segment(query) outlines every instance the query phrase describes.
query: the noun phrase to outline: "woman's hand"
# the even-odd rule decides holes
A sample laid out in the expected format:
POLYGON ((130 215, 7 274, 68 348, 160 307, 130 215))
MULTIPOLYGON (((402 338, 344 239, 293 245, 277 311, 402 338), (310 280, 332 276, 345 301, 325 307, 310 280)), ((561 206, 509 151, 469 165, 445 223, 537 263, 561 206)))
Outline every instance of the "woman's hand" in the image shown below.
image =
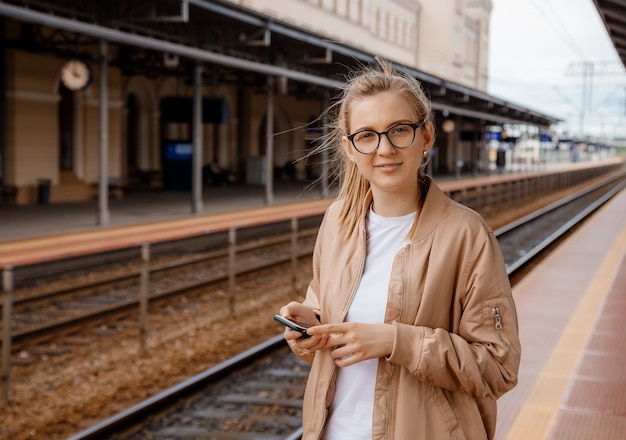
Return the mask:
MULTIPOLYGON (((286 327, 284 334, 285 338, 291 347, 299 353, 303 357, 317 350, 325 347, 328 336, 323 334, 318 336, 313 337, 303 338, 301 333, 290 329, 286 327)), ((312 309, 297 302, 291 302, 280 309, 279 314, 286 318, 296 322, 305 327, 317 326, 320 322, 312 309)))
POLYGON ((383 357, 390 354, 393 347, 395 331, 392 324, 371 324, 348 322, 336 324, 327 324, 311 327, 307 332, 312 338, 326 336, 324 346, 315 349, 331 349, 331 354, 337 366, 346 367, 365 360, 383 357))

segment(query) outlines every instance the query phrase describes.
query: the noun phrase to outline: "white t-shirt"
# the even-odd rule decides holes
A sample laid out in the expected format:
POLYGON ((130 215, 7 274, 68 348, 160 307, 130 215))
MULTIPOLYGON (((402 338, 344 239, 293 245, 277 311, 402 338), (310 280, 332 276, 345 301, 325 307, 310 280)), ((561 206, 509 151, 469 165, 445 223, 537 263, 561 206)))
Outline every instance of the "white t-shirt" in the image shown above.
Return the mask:
MULTIPOLYGON (((367 219, 367 253, 363 275, 345 320, 347 322, 383 323, 387 304, 390 275, 394 258, 398 251, 408 243, 407 237, 415 219, 416 212, 400 217, 382 217, 376 214, 370 209, 367 219)), ((330 408, 329 417, 325 433, 325 440, 348 440, 371 439, 374 393, 378 359, 371 359, 343 368, 339 368, 334 399, 330 408)))

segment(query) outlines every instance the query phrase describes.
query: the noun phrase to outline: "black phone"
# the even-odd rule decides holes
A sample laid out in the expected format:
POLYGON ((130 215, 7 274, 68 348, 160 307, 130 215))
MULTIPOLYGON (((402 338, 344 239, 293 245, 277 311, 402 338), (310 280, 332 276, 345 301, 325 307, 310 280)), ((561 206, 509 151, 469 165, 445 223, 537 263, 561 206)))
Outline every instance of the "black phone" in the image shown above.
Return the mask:
POLYGON ((302 334, 302 338, 307 338, 311 336, 307 334, 307 328, 300 325, 296 323, 277 314, 274 315, 274 320, 275 320, 280 323, 291 329, 299 332, 302 334))

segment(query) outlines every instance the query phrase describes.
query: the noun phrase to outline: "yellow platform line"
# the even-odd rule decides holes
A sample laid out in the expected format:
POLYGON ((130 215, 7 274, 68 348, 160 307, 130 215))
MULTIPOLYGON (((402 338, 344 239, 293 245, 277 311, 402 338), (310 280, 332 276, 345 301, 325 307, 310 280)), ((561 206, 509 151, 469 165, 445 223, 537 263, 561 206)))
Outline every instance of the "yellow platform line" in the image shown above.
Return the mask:
POLYGON ((626 227, 625 225, 600 265, 563 332, 548 361, 540 374, 506 436, 506 440, 547 439, 556 419, 568 385, 581 359, 585 347, 596 320, 599 309, 603 303, 615 278, 626 247, 626 227))

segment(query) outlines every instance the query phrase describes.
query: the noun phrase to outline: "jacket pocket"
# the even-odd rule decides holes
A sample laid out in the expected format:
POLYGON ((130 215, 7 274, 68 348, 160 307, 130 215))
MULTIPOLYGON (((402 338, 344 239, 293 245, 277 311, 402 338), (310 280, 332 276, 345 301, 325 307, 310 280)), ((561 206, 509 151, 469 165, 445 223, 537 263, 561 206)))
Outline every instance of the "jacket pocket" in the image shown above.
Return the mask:
POLYGON ((457 431, 459 426, 459 421, 456 415, 442 389, 431 385, 429 385, 431 392, 431 397, 435 405, 434 405, 441 418, 442 423, 446 430, 451 434, 457 431))

